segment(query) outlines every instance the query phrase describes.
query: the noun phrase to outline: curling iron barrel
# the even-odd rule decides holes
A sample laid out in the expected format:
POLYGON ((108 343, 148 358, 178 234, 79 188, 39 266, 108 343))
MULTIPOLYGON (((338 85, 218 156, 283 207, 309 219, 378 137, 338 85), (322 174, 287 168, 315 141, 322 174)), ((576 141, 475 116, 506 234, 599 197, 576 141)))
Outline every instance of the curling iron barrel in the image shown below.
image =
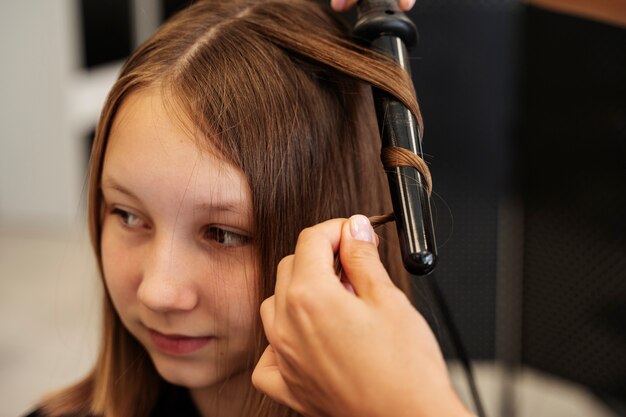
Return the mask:
MULTIPOLYGON (((426 275, 434 269, 437 259, 436 246, 429 195, 424 177, 414 166, 401 166, 387 171, 389 185, 400 243, 402 257, 405 268, 411 273, 417 275, 426 275)), ((416 26, 399 8, 396 0, 360 0, 357 4, 358 17, 353 32, 356 39, 369 43, 370 47, 391 57, 410 75, 410 69, 407 48, 416 44, 418 38, 416 26)), ((422 157, 421 132, 415 116, 396 98, 381 90, 373 88, 374 99, 383 148, 390 147, 400 147, 422 157)))

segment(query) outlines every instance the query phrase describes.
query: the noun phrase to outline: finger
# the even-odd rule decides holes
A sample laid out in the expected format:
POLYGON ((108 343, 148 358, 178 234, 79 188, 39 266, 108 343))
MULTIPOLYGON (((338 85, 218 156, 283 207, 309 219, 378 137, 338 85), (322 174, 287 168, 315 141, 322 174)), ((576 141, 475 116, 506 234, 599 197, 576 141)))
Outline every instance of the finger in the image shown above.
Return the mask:
POLYGON ((260 315, 264 331, 267 338, 270 344, 274 341, 274 335, 273 328, 274 330, 275 310, 275 296, 271 296, 262 302, 260 308, 260 315))
POLYGON ((292 276, 293 272, 294 255, 289 255, 280 261, 277 267, 277 272, 274 294, 276 298, 277 307, 278 311, 284 311, 285 299, 286 291, 290 281, 290 277, 292 276))
POLYGON ((331 0, 331 5, 332 9, 336 11, 341 12, 348 10, 355 2, 356 4, 356 0, 331 0))
POLYGON ((268 396, 275 401, 284 405, 300 413, 303 413, 303 408, 291 392, 280 372, 276 354, 270 344, 265 350, 254 369, 251 377, 252 383, 256 389, 268 396))
POLYGON ((415 0, 399 0, 399 7, 404 11, 409 11, 415 4, 415 0))
POLYGON ((294 262, 291 279, 293 282, 316 278, 320 275, 327 274, 335 275, 334 264, 334 258, 335 254, 339 249, 341 238, 341 229, 346 220, 342 218, 329 220, 303 230, 300 234, 296 245, 294 262), (315 271, 315 275, 310 273, 311 269, 315 271))
POLYGON ((382 286, 386 287, 393 284, 386 270, 380 260, 376 242, 376 236, 367 217, 360 215, 354 215, 343 226, 340 253, 341 262, 345 275, 353 287, 356 293, 360 297, 366 297, 372 294, 382 286))
POLYGON ((341 274, 340 278, 340 282, 349 293, 356 295, 356 293, 354 289, 346 275, 344 271, 342 271, 341 274))

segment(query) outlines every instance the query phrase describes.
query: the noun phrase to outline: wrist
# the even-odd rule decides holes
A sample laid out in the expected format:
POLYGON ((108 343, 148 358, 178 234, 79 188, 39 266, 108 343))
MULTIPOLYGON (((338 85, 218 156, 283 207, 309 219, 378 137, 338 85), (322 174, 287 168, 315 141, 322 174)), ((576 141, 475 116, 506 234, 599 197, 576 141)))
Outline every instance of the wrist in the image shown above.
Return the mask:
POLYGON ((412 401, 411 408, 403 410, 395 415, 405 417, 476 417, 465 405, 461 400, 451 385, 449 385, 444 388, 438 390, 427 395, 422 395, 416 398, 412 401))
POLYGON ((423 408, 425 412, 416 415, 420 417, 475 417, 461 400, 452 386, 449 386, 449 389, 442 391, 439 395, 429 399, 429 407, 423 408))

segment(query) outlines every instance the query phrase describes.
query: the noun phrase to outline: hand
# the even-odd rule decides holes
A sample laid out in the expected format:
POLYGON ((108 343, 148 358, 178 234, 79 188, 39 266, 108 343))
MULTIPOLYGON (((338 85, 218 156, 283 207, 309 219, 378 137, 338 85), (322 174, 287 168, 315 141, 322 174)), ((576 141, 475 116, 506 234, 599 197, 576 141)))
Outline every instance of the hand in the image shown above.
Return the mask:
MULTIPOLYGON (((357 3, 357 0, 331 0, 331 6, 335 11, 342 12, 349 10, 353 6, 357 3)), ((415 4, 415 0, 398 0, 399 5, 401 10, 406 11, 410 10, 415 4)))
POLYGON ((353 216, 350 220, 334 219, 304 230, 299 237, 294 255, 285 258, 279 263, 275 295, 264 301, 261 307, 261 315, 269 344, 251 376, 253 384, 272 398, 307 416, 413 416, 452 416, 469 415, 452 389, 445 364, 436 340, 424 319, 413 307, 405 295, 395 287, 379 259, 373 230, 365 216, 353 216), (351 284, 356 294, 346 290, 334 271, 334 254, 339 252, 344 274, 351 284))

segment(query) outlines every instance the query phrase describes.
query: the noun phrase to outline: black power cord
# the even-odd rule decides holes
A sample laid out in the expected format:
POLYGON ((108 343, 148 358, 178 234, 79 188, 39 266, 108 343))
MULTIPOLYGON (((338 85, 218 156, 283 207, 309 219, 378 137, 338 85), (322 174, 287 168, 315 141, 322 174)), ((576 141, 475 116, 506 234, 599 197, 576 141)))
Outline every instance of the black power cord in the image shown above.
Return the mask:
POLYGON ((457 355, 461 362, 472 399, 476 413, 480 417, 486 417, 486 415, 475 380, 470 359, 461 338, 459 330, 454 321, 450 310, 440 289, 432 275, 425 278, 428 289, 435 303, 443 323, 444 330, 449 338, 457 355))

